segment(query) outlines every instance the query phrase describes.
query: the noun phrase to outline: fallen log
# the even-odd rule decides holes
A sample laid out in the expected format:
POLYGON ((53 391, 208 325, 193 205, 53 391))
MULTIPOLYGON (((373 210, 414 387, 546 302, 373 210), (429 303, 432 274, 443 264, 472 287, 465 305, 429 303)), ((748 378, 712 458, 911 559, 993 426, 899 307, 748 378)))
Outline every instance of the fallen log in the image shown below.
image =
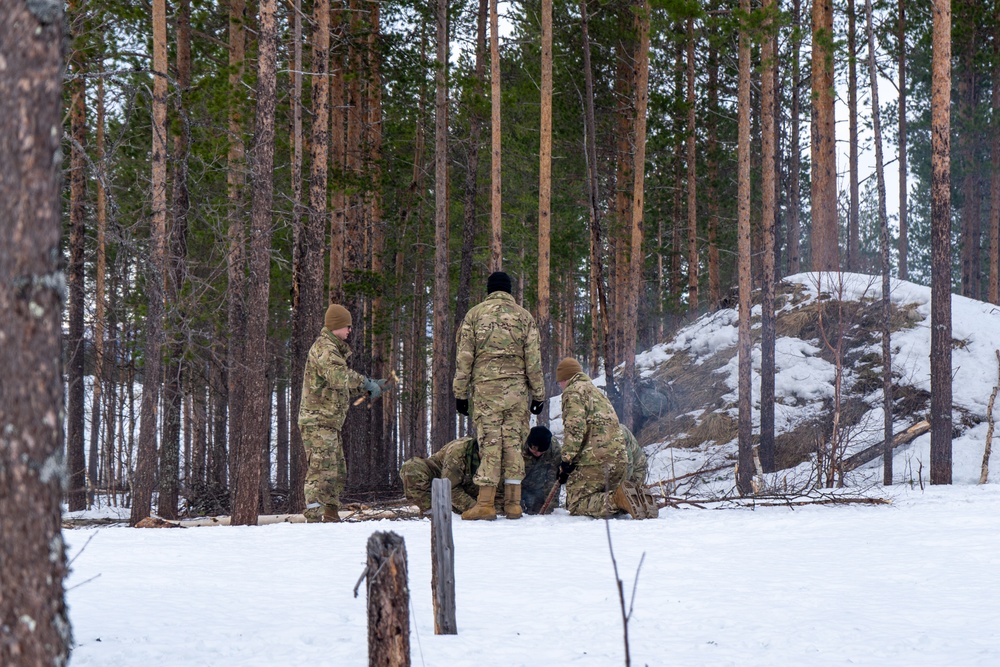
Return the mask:
MULTIPOLYGON (((884 440, 878 443, 858 452, 847 458, 843 462, 843 472, 849 472, 883 455, 884 445, 884 440)), ((930 424, 926 419, 912 425, 903 431, 893 435, 893 449, 909 443, 930 430, 930 424)))

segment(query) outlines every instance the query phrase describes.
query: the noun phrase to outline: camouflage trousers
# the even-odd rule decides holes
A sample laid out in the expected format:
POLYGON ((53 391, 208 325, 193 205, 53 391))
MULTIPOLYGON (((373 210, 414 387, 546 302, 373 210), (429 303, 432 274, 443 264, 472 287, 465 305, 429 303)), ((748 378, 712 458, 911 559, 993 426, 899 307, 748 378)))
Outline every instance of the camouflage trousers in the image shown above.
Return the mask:
MULTIPOLYGON (((403 463, 399 472, 406 498, 413 502, 423 513, 432 507, 432 484, 434 479, 440 477, 440 473, 432 469, 425 458, 412 458, 403 463)), ((461 513, 471 508, 475 503, 478 490, 473 484, 458 488, 452 488, 452 510, 461 513)))
POLYGON ((302 426, 301 431, 303 443, 307 458, 307 469, 304 486, 304 494, 307 507, 304 513, 307 522, 319 522, 325 510, 328 506, 337 512, 340 507, 340 496, 344 489, 347 477, 346 463, 343 448, 341 431, 322 426, 302 426))
POLYGON ((571 515, 581 515, 599 518, 610 516, 617 511, 612 500, 614 492, 625 478, 627 471, 627 462, 615 460, 611 464, 602 466, 593 465, 579 466, 570 475, 566 484, 566 506, 571 515))
POLYGON ((504 480, 521 481, 524 477, 524 463, 522 455, 522 446, 529 430, 529 403, 526 383, 522 380, 495 380, 477 383, 473 388, 472 417, 479 445, 480 463, 474 479, 477 486, 500 486, 504 480))

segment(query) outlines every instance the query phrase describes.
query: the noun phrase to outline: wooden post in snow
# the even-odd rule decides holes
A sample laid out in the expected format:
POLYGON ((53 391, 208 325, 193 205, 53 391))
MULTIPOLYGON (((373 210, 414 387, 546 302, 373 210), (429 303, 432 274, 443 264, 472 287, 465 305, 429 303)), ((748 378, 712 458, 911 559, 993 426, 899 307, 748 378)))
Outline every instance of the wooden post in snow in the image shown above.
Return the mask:
POLYGON ((402 537, 392 532, 375 532, 370 537, 367 544, 368 643, 369 667, 410 667, 409 627, 409 599, 405 543, 402 537))
POLYGON ((457 634, 455 595, 454 546, 452 531, 452 504, 450 480, 440 478, 432 480, 432 582, 435 634, 457 634))

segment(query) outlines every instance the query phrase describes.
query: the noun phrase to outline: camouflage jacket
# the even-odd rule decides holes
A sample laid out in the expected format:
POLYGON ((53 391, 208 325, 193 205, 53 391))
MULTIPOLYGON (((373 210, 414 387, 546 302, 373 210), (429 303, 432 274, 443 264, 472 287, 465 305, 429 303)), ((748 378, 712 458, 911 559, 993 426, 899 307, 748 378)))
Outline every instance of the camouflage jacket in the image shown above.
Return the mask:
POLYGON ((364 376, 348 368, 347 361, 351 354, 350 347, 325 328, 309 350, 304 371, 302 394, 298 420, 299 427, 321 425, 338 430, 342 428, 351 400, 363 393, 362 386, 364 376))
POLYGON ((587 375, 581 372, 570 378, 562 394, 562 413, 564 432, 562 451, 562 460, 582 466, 604 464, 611 461, 619 461, 624 464, 626 460, 625 441, 616 412, 607 397, 595 386, 587 375))
POLYGON ((522 377, 527 383, 532 399, 541 401, 545 398, 544 381, 541 366, 539 334, 535 321, 529 312, 516 304, 512 296, 506 292, 498 291, 492 293, 483 301, 468 311, 457 333, 456 371, 453 383, 453 391, 456 398, 465 399, 470 397, 470 386, 479 382, 522 377))
POLYGON ((452 502, 454 507, 470 507, 475 504, 478 496, 478 488, 474 483, 473 478, 480 464, 478 442, 473 438, 465 437, 451 441, 430 457, 425 460, 436 478, 445 478, 451 482, 452 490, 452 502))

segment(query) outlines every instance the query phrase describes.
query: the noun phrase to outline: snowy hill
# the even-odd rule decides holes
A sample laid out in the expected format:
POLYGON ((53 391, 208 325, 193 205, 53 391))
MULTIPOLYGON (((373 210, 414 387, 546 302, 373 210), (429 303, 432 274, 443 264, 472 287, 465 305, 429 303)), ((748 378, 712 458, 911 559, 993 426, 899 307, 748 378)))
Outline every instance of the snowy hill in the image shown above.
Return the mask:
MULTIPOLYGON (((882 441, 880 304, 881 290, 879 278, 857 274, 805 274, 787 277, 777 291, 775 432, 778 467, 782 469, 770 482, 801 487, 815 481, 817 449, 827 445, 832 431, 838 333, 842 333, 841 365, 842 373, 841 423, 845 457, 882 441)), ((640 397, 647 414, 637 434, 651 456, 650 481, 671 480, 703 469, 716 472, 688 477, 667 491, 677 494, 722 494, 732 491, 736 446, 738 366, 736 309, 724 309, 701 317, 667 341, 636 357, 642 379, 640 397)), ((1000 349, 1000 308, 955 295, 952 302, 953 322, 954 483, 978 483, 987 430, 987 403, 999 377, 996 350, 1000 349)), ((894 429, 896 433, 927 418, 930 384, 930 288, 892 280, 892 361, 894 385, 894 429)), ((894 479, 901 483, 927 483, 929 464, 929 433, 895 450, 894 479)), ((760 306, 753 308, 753 413, 755 435, 760 431, 760 306)), ((847 475, 846 484, 860 487, 881 479, 881 457, 847 475)))

